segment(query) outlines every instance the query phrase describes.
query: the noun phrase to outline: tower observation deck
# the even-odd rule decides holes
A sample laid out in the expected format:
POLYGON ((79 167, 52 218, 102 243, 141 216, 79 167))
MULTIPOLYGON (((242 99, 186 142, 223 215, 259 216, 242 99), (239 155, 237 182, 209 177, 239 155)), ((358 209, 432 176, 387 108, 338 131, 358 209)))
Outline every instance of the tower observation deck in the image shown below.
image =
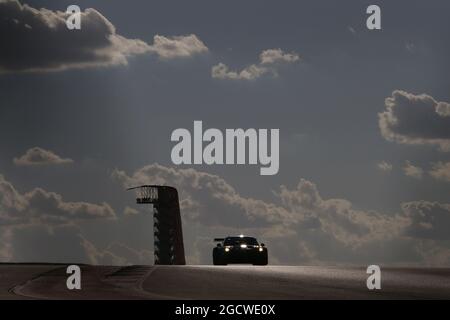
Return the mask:
POLYGON ((185 265, 185 258, 182 229, 182 224, 180 212, 178 193, 176 188, 168 186, 149 185, 140 186, 127 189, 130 190, 135 190, 137 194, 136 199, 136 204, 153 204, 154 232, 154 249, 155 265, 185 265))

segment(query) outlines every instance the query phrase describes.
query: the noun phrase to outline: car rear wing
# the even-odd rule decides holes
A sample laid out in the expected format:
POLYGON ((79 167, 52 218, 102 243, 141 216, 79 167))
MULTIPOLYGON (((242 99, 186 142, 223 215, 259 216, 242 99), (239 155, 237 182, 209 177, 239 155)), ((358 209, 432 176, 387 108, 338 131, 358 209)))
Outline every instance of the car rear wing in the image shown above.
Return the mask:
POLYGON ((223 242, 225 239, 226 238, 214 238, 214 242, 223 242))

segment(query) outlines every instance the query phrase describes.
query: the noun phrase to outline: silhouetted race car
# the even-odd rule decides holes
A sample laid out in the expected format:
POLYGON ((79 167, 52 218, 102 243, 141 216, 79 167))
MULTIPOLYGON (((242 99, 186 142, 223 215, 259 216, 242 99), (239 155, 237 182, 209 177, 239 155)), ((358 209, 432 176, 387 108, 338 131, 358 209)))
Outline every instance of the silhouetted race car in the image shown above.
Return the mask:
POLYGON ((268 265, 268 253, 267 249, 263 243, 259 244, 255 237, 247 237, 242 235, 240 236, 229 236, 225 238, 215 238, 214 241, 219 242, 213 250, 213 265, 225 265, 235 263, 249 263, 255 265, 268 265))

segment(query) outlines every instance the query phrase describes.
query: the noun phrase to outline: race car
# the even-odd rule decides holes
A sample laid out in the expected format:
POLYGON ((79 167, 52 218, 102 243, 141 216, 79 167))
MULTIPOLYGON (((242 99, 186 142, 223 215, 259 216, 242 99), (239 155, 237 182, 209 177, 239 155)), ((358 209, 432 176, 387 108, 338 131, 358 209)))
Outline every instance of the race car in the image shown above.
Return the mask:
POLYGON ((235 263, 243 263, 257 265, 268 265, 268 251, 264 244, 264 243, 259 244, 255 237, 239 236, 229 236, 225 238, 215 238, 214 241, 219 243, 213 248, 213 265, 225 265, 235 263))

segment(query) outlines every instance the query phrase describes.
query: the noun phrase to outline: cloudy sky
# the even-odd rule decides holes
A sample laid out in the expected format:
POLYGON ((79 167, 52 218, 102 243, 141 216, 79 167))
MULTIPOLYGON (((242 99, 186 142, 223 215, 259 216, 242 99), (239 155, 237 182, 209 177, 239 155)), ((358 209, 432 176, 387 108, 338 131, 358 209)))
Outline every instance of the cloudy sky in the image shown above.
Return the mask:
POLYGON ((133 194, 123 191, 127 186, 148 183, 173 185, 180 192, 187 261, 193 264, 211 264, 212 238, 243 233, 256 236, 268 245, 271 264, 361 264, 450 266, 450 26, 448 1, 378 1, 382 14, 382 30, 370 31, 366 27, 368 1, 194 1, 76 1, 0 0, 0 261, 46 261, 103 264, 153 263, 152 215, 149 207, 136 206, 133 194), (258 166, 209 165, 176 166, 171 163, 171 132, 178 128, 192 129, 194 120, 202 120, 204 128, 280 128, 280 170, 276 176, 260 176, 258 166), (82 10, 81 30, 68 30, 65 23, 67 5, 78 4, 82 10))

